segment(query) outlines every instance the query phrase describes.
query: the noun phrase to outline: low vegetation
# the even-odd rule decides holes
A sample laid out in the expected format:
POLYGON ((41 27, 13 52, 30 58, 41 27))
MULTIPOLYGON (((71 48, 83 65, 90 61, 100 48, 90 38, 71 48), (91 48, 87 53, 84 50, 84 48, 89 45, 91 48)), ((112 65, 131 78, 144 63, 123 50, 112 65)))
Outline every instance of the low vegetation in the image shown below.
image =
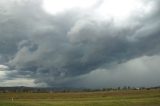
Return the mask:
POLYGON ((0 93, 0 106, 160 106, 160 89, 152 89, 150 90, 121 90, 105 91, 85 92, 67 92, 39 93, 10 93, 0 93))

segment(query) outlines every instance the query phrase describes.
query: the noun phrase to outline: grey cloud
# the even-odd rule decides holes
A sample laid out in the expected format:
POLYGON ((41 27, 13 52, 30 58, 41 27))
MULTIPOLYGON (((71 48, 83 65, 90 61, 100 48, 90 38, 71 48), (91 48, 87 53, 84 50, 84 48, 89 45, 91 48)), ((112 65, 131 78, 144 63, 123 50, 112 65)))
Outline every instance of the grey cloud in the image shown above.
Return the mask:
MULTIPOLYGON (((6 59, 2 59, 6 61, 11 58, 12 58, 13 54, 15 54, 17 51, 17 46, 20 41, 24 39, 27 39, 30 34, 31 36, 31 32, 32 33, 30 29, 34 24, 31 21, 36 22, 36 17, 32 17, 33 15, 31 14, 35 13, 34 14, 36 13, 36 9, 31 5, 33 5, 36 7, 33 3, 28 3, 27 0, 23 2, 15 0, 9 0, 11 1, 5 0, 1 0, 0 3, 0 38, 1 36, 0 43, 0 54, 4 56, 1 57, 5 58, 6 56, 6 59), (30 9, 30 12, 26 12, 29 11, 30 9)), ((37 11, 38 13, 38 10, 37 11)))
MULTIPOLYGON (((82 11, 74 11, 70 10, 60 14, 56 15, 50 15, 44 12, 41 7, 40 1, 23 0, 21 1, 14 0, 8 4, 9 0, 5 0, 5 2, 0 2, 0 5, 10 5, 8 6, 2 6, 0 14, 1 14, 0 19, 0 44, 4 45, 0 47, 1 51, 0 52, 1 57, 8 56, 4 63, 7 63, 10 68, 18 71, 12 75, 7 76, 13 77, 15 76, 35 79, 35 83, 45 83, 52 86, 59 84, 69 84, 67 81, 71 79, 76 79, 76 77, 92 72, 94 70, 101 68, 105 68, 107 69, 115 63, 122 63, 130 60, 136 58, 147 55, 151 56, 159 54, 160 48, 159 44, 160 40, 159 35, 160 22, 157 8, 159 8, 159 3, 155 1, 157 3, 151 13, 141 15, 137 14, 127 23, 123 23, 122 26, 116 26, 114 19, 106 20, 98 20, 90 14, 86 12, 82 11)), ((4 59, 0 59, 0 61, 4 61, 4 59)))
POLYGON ((97 88, 101 87, 102 88, 107 87, 105 88, 114 87, 122 87, 126 86, 137 87, 144 87, 158 86, 160 81, 159 75, 160 75, 159 67, 160 57, 160 56, 156 55, 154 56, 145 56, 127 61, 127 62, 117 65, 109 69, 101 69, 103 68, 97 69, 95 70, 86 75, 81 76, 79 77, 77 82, 72 82, 74 83, 74 87, 81 86, 88 88, 97 88))

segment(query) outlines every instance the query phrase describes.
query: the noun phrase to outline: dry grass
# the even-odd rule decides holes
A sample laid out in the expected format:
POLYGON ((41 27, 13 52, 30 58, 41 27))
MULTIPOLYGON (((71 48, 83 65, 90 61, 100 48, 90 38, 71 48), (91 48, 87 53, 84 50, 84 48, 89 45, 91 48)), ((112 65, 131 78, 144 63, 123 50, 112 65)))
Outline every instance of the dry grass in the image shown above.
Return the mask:
POLYGON ((130 90, 126 91, 119 91, 99 92, 79 92, 59 93, 1 93, 0 96, 0 106, 121 106, 160 106, 160 90, 139 90, 141 91, 135 90, 130 90), (14 99, 14 101, 11 100, 12 96, 14 99))

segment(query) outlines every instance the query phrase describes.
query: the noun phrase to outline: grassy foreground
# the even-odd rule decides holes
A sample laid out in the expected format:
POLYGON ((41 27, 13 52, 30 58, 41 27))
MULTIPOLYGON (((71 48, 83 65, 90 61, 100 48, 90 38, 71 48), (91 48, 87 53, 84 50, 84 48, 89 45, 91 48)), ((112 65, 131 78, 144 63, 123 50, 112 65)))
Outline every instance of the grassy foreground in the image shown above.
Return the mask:
POLYGON ((115 91, 95 92, 80 92, 60 93, 0 93, 0 106, 160 106, 160 90, 139 90, 141 91, 135 90, 128 90, 124 91, 115 91), (13 102, 12 100, 13 97, 13 102))

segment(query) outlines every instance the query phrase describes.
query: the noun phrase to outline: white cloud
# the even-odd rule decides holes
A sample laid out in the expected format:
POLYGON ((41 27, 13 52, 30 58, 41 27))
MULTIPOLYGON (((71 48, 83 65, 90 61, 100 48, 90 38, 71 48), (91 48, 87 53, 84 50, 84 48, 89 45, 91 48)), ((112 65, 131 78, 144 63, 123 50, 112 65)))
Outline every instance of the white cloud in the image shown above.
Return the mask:
POLYGON ((0 82, 0 85, 7 86, 24 86, 33 87, 37 85, 35 84, 33 79, 19 78, 14 78, 16 79, 8 80, 7 80, 0 82))
POLYGON ((0 80, 4 80, 2 79, 6 78, 6 73, 7 75, 6 71, 8 70, 8 67, 4 65, 0 65, 0 80))
POLYGON ((0 71, 4 71, 8 69, 8 66, 2 65, 0 65, 0 71))

